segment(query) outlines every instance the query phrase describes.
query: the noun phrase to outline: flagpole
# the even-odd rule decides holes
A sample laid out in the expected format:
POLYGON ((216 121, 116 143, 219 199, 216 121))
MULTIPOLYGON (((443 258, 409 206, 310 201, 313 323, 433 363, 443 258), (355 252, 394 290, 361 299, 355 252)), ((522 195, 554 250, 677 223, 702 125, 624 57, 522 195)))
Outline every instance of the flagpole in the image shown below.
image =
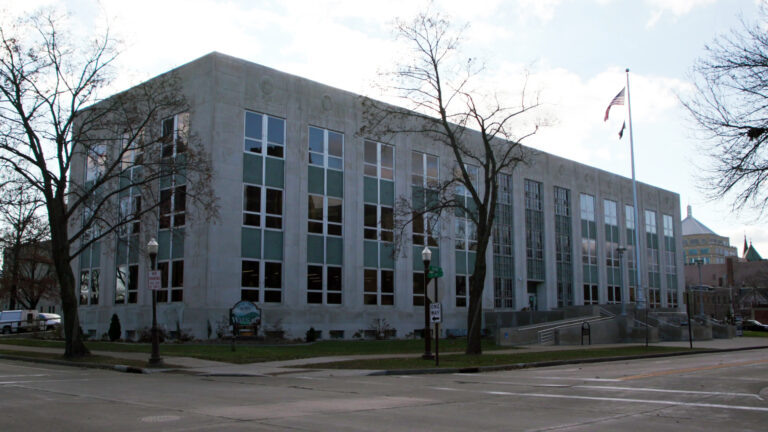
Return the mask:
POLYGON ((635 169, 633 135, 633 126, 631 114, 630 85, 629 87, 629 70, 627 67, 626 72, 626 81, 628 116, 631 157, 631 166, 633 194, 635 235, 636 267, 638 295, 638 304, 643 306, 646 310, 646 318, 645 322, 646 330, 646 347, 648 344, 648 332, 647 311, 648 307, 647 298, 642 288, 641 257, 640 251, 639 216, 636 178, 635 169))

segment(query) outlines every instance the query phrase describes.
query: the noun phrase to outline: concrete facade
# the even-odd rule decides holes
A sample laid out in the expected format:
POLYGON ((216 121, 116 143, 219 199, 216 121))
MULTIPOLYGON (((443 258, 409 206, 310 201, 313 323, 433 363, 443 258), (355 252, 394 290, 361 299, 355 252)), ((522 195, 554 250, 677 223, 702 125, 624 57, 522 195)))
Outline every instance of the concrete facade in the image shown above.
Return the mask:
MULTIPOLYGON (((379 292, 380 304, 367 304, 364 268, 370 267, 363 217, 368 198, 364 173, 364 137, 357 136, 362 122, 361 99, 357 95, 214 52, 177 69, 190 104, 189 126, 211 158, 215 174, 213 187, 218 199, 220 218, 209 223, 197 215, 194 206, 187 205, 187 222, 168 260, 183 259, 183 301, 167 301, 158 305, 158 324, 171 332, 179 328, 199 338, 215 337, 226 321, 229 309, 241 298, 245 255, 254 261, 279 263, 280 270, 278 302, 263 302, 267 295, 263 279, 259 288, 263 331, 283 331, 286 337, 302 337, 311 326, 322 332, 322 338, 336 337, 351 338, 365 333, 382 320, 402 338, 423 328, 423 306, 414 306, 413 275, 421 266, 416 247, 406 246, 391 262, 394 291, 390 306, 388 293, 379 292), (308 231, 308 197, 317 187, 308 147, 311 128, 343 135, 342 237, 324 235, 321 264, 325 272, 341 252, 341 304, 326 304, 337 297, 328 291, 330 274, 323 273, 322 305, 308 303, 308 255, 315 254, 315 238, 308 231), (254 181, 266 189, 271 184, 282 191, 281 229, 253 228, 244 225, 244 185, 252 181, 253 156, 243 150, 246 111, 273 117, 284 122, 283 158, 260 157, 263 176, 254 181), (259 251, 252 247, 254 241, 262 242, 259 251)), ((535 152, 531 163, 512 172, 514 287, 513 304, 501 308, 494 306, 493 247, 488 250, 488 272, 482 305, 486 311, 519 310, 528 306, 529 286, 526 274, 526 235, 525 182, 530 179, 541 184, 544 277, 533 285, 537 309, 544 311, 558 308, 554 186, 570 190, 572 294, 573 306, 584 304, 580 202, 580 193, 594 196, 598 304, 616 302, 607 293, 610 272, 606 264, 605 199, 617 203, 618 245, 627 246, 625 205, 632 206, 632 185, 629 179, 543 152, 535 152)), ((681 308, 684 281, 679 194, 638 182, 639 220, 643 290, 648 283, 646 241, 657 235, 660 300, 656 307, 681 308), (645 211, 656 214, 656 234, 645 235, 645 211), (672 223, 670 240, 665 242, 665 215, 672 223), (665 267, 665 251, 674 263, 665 267)), ((116 266, 113 248, 101 247, 98 258, 100 295, 97 304, 80 306, 82 329, 97 336, 107 331, 112 313, 117 313, 128 338, 151 324, 151 297, 146 288, 146 276, 139 276, 136 304, 115 304, 116 266)), ((444 315, 442 330, 459 332, 466 327, 466 307, 457 306, 454 222, 448 219, 441 227, 433 257, 446 272, 439 282, 444 315)), ((399 137, 385 144, 394 149, 393 199, 411 196, 412 151, 439 157, 440 177, 450 174, 454 163, 449 149, 414 137, 399 137)), ((153 236, 167 242, 170 235, 155 231, 139 234, 143 245, 153 236)), ((138 257, 138 275, 147 275, 148 258, 138 257)), ((624 258, 622 282, 631 278, 624 258)), ((378 181, 382 191, 391 186, 385 181, 378 181)), ((622 299, 630 298, 625 281, 622 299)), ((379 259, 387 262, 381 248, 379 259)), ((84 169, 75 163, 73 172, 84 169)), ((327 210, 323 224, 329 224, 327 210)))

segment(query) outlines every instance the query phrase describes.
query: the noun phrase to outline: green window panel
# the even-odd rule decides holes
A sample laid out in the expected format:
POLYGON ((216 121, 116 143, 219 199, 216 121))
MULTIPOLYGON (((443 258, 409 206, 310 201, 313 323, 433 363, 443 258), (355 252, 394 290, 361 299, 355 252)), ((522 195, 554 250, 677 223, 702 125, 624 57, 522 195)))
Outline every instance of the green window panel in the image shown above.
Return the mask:
POLYGON ((372 241, 364 241, 364 267, 372 267, 379 268, 378 255, 378 242, 372 241))
POLYGON ((327 180, 327 195, 335 197, 343 198, 343 172, 332 170, 326 170, 327 180))
POLYGON ((90 252, 91 248, 85 248, 80 254, 80 267, 89 267, 87 258, 91 255, 87 252, 90 252))
MULTIPOLYGON (((128 175, 128 174, 127 170, 126 172, 122 173, 119 178, 119 185, 120 189, 125 188, 129 185, 130 185, 131 181, 128 175)), ((128 189, 127 189, 120 192, 120 197, 127 195, 128 189)))
POLYGON ((590 283, 594 284, 598 283, 597 272, 597 266, 583 265, 583 281, 586 283, 590 283))
POLYGON ((171 236, 170 230, 163 230, 158 233, 158 238, 157 240, 159 244, 158 255, 157 260, 168 260, 170 256, 170 252, 171 236))
POLYGON ((476 252, 468 252, 468 257, 467 255, 468 261, 468 274, 474 273, 474 269, 476 260, 476 252))
POLYGON ((421 251, 422 249, 416 246, 412 246, 412 257, 413 261, 412 263, 414 272, 415 271, 423 271, 424 269, 423 263, 421 259, 421 251))
POLYGON ((180 169, 180 172, 174 176, 174 181, 177 186, 186 184, 186 170, 184 169, 180 169))
POLYGON ((620 285, 620 273, 618 269, 614 268, 608 268, 607 275, 607 281, 609 285, 620 285))
POLYGON ((311 263, 324 263, 324 240, 322 236, 308 235, 307 238, 307 261, 311 263))
POLYGON ((79 257, 80 266, 81 268, 85 267, 89 267, 88 259, 90 256, 90 247, 84 249, 81 253, 79 257))
POLYGON ((121 239, 117 240, 118 245, 116 253, 116 261, 118 265, 124 264, 128 264, 128 258, 126 252, 126 241, 121 239))
POLYGON ((99 241, 95 242, 92 246, 92 257, 91 266, 94 267, 99 267, 100 265, 100 256, 101 242, 99 241))
POLYGON ((325 194, 324 189, 324 169, 312 166, 308 166, 308 192, 314 194, 325 194))
POLYGON ((135 235, 130 237, 129 242, 129 256, 128 258, 131 263, 135 263, 139 261, 139 247, 138 242, 139 236, 135 235))
POLYGON ((380 180, 380 204, 388 206, 394 206, 394 182, 385 180, 380 180))
POLYGON ((331 237, 326 237, 326 264, 341 265, 343 264, 343 241, 341 238, 331 237))
POLYGON ((424 208, 425 204, 424 189, 420 187, 412 187, 412 205, 413 209, 420 210, 424 208))
POLYGON ((173 239, 172 255, 172 259, 184 258, 184 248, 185 232, 183 228, 178 229, 174 229, 172 233, 173 239))
POLYGON ((468 210, 471 214, 477 215, 478 213, 477 207, 475 202, 474 201, 471 197, 466 197, 466 206, 468 210))
POLYGON ((439 192, 434 190, 428 189, 426 193, 426 197, 427 203, 430 207, 434 207, 438 205, 440 200, 439 193, 439 192))
POLYGON ((282 261, 283 257, 283 233, 278 231, 264 230, 264 259, 271 260, 277 260, 282 261))
POLYGON ((588 221, 583 219, 581 219, 581 234, 582 238, 588 238, 588 232, 589 234, 588 227, 588 221))
POLYGON ((244 227, 241 228, 241 257, 248 258, 261 259, 261 237, 262 233, 260 229, 256 229, 244 227))
POLYGON ((394 249, 392 244, 388 243, 380 243, 379 247, 380 249, 380 262, 381 268, 394 269, 394 249))
POLYGON ((159 184, 160 189, 165 189, 171 187, 172 183, 172 176, 167 175, 163 175, 160 179, 159 184))
POLYGON ((375 178, 368 177, 364 177, 364 202, 376 204, 378 201, 377 186, 377 182, 375 178))
POLYGON ((269 158, 265 158, 265 185, 278 188, 284 188, 284 161, 279 159, 269 158))
POLYGON ((244 153, 243 158, 243 181, 246 183, 262 185, 262 167, 263 159, 261 156, 248 153, 244 153))
POLYGON ((456 251, 455 255, 456 267, 456 274, 468 274, 467 269, 467 256, 466 252, 456 251))
MULTIPOLYGON (((464 211, 461 207, 456 207, 454 211, 454 216, 462 218, 465 218, 464 211)), ((455 202, 460 203, 464 203, 465 206, 466 204, 466 200, 464 196, 454 194, 454 198, 455 202)))
POLYGON ((677 286, 677 275, 675 274, 668 274, 667 277, 667 288, 670 290, 676 290, 677 286))

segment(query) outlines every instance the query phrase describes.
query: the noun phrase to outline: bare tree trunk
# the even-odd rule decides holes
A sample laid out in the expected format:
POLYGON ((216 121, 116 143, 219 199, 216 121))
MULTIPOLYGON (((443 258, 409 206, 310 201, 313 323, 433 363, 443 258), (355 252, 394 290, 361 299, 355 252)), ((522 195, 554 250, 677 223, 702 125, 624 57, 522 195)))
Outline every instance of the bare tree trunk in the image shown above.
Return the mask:
POLYGON ((79 319, 77 311, 78 307, 78 299, 75 293, 75 278, 71 267, 67 224, 67 220, 64 216, 64 206, 55 201, 48 205, 51 232, 52 250, 52 256, 59 282, 65 338, 65 357, 70 358, 82 357, 91 354, 83 342, 80 330, 79 319))
POLYGON ((470 278, 469 301, 469 308, 467 318, 467 343, 466 354, 471 355, 477 355, 482 354, 482 298, 487 268, 485 253, 488 243, 488 239, 479 238, 477 251, 484 251, 476 254, 475 268, 473 273, 470 278))

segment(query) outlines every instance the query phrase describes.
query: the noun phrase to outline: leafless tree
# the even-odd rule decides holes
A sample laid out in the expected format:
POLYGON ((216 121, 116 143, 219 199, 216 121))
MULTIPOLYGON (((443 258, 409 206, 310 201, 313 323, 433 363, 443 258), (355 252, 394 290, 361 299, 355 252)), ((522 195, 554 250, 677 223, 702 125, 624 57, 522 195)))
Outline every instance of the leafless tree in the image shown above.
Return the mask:
POLYGON ((530 151, 521 147, 520 142, 537 131, 539 126, 522 120, 525 114, 538 106, 538 100, 529 100, 524 89, 518 105, 505 106, 495 94, 488 97, 473 87, 478 84, 483 68, 470 58, 462 59, 459 50, 464 28, 457 28, 445 17, 433 11, 420 14, 410 21, 396 21, 397 35, 411 47, 412 51, 401 57, 407 60, 386 76, 391 80, 384 87, 401 101, 406 109, 382 103, 368 98, 364 99, 363 126, 359 132, 361 136, 388 137, 399 135, 410 135, 434 142, 448 150, 455 160, 455 166, 450 175, 429 186, 417 204, 409 197, 398 197, 396 214, 402 217, 397 223, 401 226, 416 223, 435 222, 441 214, 445 220, 455 212, 472 221, 476 260, 469 286, 467 354, 481 354, 482 295, 487 271, 486 254, 493 231, 497 202, 498 174, 512 172, 519 163, 525 163, 530 151))
POLYGON ((27 309, 35 308, 41 298, 49 295, 50 285, 47 272, 41 272, 41 266, 51 259, 43 254, 48 234, 47 223, 40 209, 45 205, 38 190, 30 188, 16 176, 5 174, 0 184, 0 248, 3 254, 3 275, 0 296, 8 298, 11 310, 20 305, 27 309))
POLYGON ((768 207, 768 192, 765 187, 768 176, 768 154, 765 149, 768 138, 768 33, 764 30, 768 22, 768 12, 764 7, 759 14, 759 21, 752 23, 742 20, 741 28, 733 30, 728 34, 717 37, 711 44, 706 46, 706 56, 698 60, 693 69, 695 84, 695 93, 682 101, 705 141, 710 163, 704 174, 704 187, 713 199, 727 198, 731 200, 735 209, 752 208, 763 214, 768 207))
POLYGON ((174 205, 183 207, 194 201, 202 216, 215 217, 216 207, 210 188, 211 164, 188 131, 189 109, 179 77, 174 73, 165 74, 122 93, 103 99, 101 93, 107 92, 113 72, 113 63, 118 54, 116 42, 107 30, 87 43, 77 43, 69 38, 65 23, 54 11, 43 10, 0 27, 0 162, 16 171, 28 185, 42 194, 50 228, 52 258, 60 289, 66 341, 65 356, 76 357, 89 354, 79 332, 78 299, 72 260, 96 243, 141 224, 141 232, 150 238, 150 228, 157 228, 158 208, 161 222, 170 205, 170 195, 159 190, 161 184, 176 185, 174 205), (123 206, 125 194, 138 196, 131 206, 123 206))

